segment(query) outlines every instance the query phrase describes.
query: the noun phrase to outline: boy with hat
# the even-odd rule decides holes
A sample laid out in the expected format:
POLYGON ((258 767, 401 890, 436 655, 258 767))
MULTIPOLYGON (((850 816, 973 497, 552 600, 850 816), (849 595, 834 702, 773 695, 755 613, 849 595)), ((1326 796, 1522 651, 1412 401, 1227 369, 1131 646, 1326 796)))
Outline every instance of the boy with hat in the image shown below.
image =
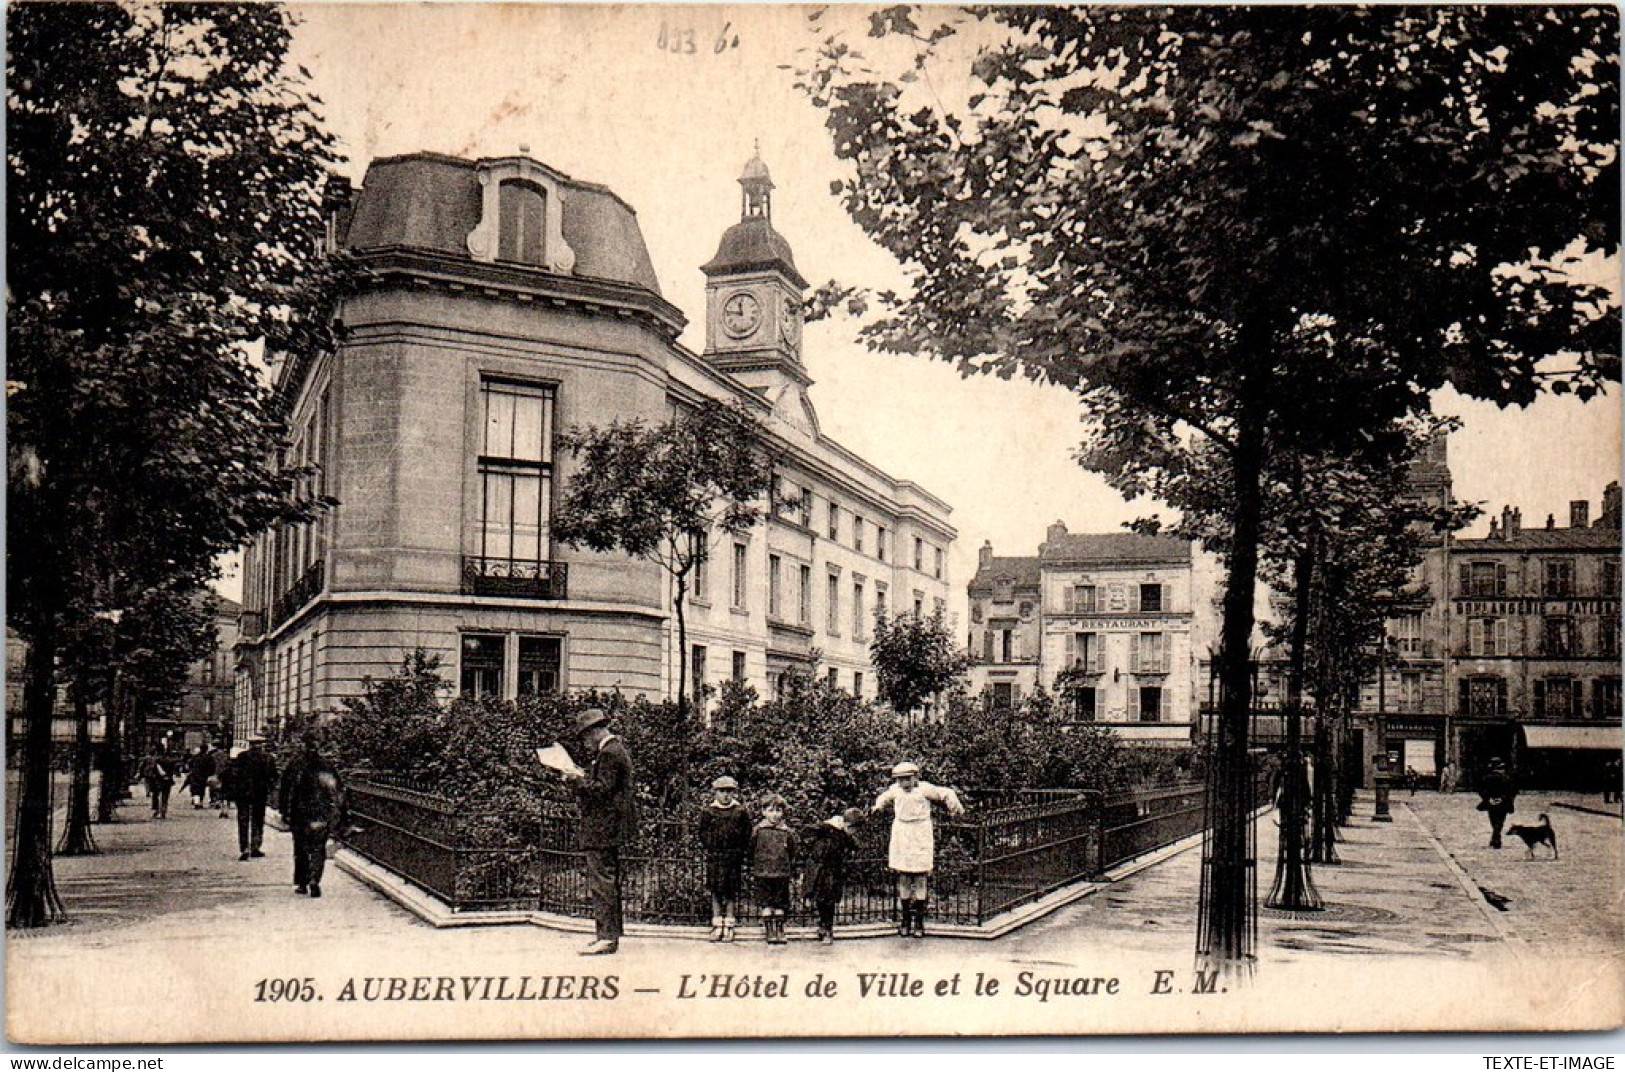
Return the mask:
POLYGON ((606 713, 593 707, 578 714, 574 728, 583 747, 591 757, 583 773, 564 775, 577 794, 581 813, 580 834, 590 895, 594 905, 596 940, 581 951, 582 955, 615 954, 623 931, 620 846, 632 838, 635 830, 632 763, 624 743, 608 730, 606 713))
POLYGON ((834 917, 844 892, 847 865, 857 846, 855 832, 861 825, 865 817, 860 808, 848 808, 817 826, 810 828, 805 835, 808 846, 808 867, 806 873, 806 896, 817 916, 819 942, 830 945, 834 939, 834 917))
POLYGON ((752 833, 749 813, 737 797, 738 785, 734 778, 724 775, 712 781, 713 800, 701 809, 697 832, 705 852, 705 880, 712 904, 711 941, 733 941, 735 936, 736 911, 745 856, 750 846, 752 833))
POLYGON ((795 847, 793 833, 784 821, 785 800, 776 794, 770 794, 762 800, 762 818, 752 834, 751 847, 753 867, 757 885, 757 899, 760 906, 766 940, 770 944, 786 944, 785 926, 789 902, 789 890, 795 847))
POLYGON ((872 811, 877 813, 890 806, 893 814, 887 865, 897 874, 899 909, 899 936, 924 937, 929 874, 934 869, 934 830, 932 818, 932 804, 942 804, 953 816, 962 815, 965 809, 953 789, 920 781, 918 764, 902 761, 890 771, 895 782, 876 799, 872 811))

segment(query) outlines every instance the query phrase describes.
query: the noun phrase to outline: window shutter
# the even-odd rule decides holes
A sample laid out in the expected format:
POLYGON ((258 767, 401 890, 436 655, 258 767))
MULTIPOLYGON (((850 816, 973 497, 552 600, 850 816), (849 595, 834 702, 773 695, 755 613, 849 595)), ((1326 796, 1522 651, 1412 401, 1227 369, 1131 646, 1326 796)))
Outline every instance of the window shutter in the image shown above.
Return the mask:
POLYGON ((1138 687, 1131 683, 1127 690, 1127 717, 1129 721, 1138 721, 1140 714, 1140 696, 1138 687))
POLYGON ((1470 564, 1464 562, 1459 565, 1459 592, 1462 596, 1471 594, 1471 573, 1470 564))
POLYGON ((1022 695, 1021 687, 1019 683, 1014 683, 1011 687, 1012 706, 1018 705, 1021 701, 1022 695))
POLYGON ((1126 586, 1128 590, 1127 597, 1128 608, 1130 612, 1140 612, 1141 608, 1140 592, 1141 590, 1138 584, 1131 583, 1126 586))
POLYGON ((1538 716, 1546 714, 1546 683, 1544 679, 1536 679, 1533 684, 1534 706, 1534 714, 1538 716))
POLYGON ((984 662, 990 664, 994 662, 994 640, 995 634, 993 630, 989 629, 984 634, 984 662))
POLYGON ((1508 652, 1508 621, 1502 617, 1493 621, 1494 654, 1498 656, 1506 656, 1508 652))
POLYGON ((1140 642, 1141 638, 1138 633, 1130 634, 1130 673, 1139 673, 1141 666, 1141 647, 1140 642))
POLYGON ((1506 595, 1507 589, 1507 568, 1503 565, 1496 565, 1496 571, 1495 590, 1494 594, 1498 596, 1506 595))
POLYGON ((1103 669, 1103 658, 1104 638, 1102 634, 1089 634, 1089 655, 1090 663, 1088 668, 1091 672, 1100 673, 1103 669))
POLYGON ((1070 669, 1077 665, 1079 657, 1077 650, 1079 637, 1074 634, 1066 634, 1066 649, 1064 667, 1070 669))
POLYGON ((1485 654, 1485 619, 1474 618, 1469 620, 1468 637, 1468 651, 1470 655, 1479 656, 1485 654))
POLYGON ((1471 714, 1470 701, 1470 684, 1467 678, 1463 678, 1458 681, 1459 691, 1458 707, 1460 715, 1467 716, 1471 714))

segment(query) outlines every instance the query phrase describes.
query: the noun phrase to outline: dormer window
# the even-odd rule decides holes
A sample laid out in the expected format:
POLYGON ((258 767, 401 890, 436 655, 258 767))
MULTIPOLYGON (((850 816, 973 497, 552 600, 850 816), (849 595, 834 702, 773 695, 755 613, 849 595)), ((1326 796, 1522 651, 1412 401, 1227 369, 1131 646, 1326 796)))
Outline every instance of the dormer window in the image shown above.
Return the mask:
POLYGON ((543 264, 545 242, 546 192, 538 186, 522 180, 511 180, 499 184, 499 260, 539 266, 543 264))
POLYGON ((561 274, 573 271, 576 255, 564 239, 562 188, 557 175, 538 163, 522 157, 480 162, 478 176, 482 189, 481 220, 467 238, 467 248, 476 261, 501 261, 537 267, 561 274))

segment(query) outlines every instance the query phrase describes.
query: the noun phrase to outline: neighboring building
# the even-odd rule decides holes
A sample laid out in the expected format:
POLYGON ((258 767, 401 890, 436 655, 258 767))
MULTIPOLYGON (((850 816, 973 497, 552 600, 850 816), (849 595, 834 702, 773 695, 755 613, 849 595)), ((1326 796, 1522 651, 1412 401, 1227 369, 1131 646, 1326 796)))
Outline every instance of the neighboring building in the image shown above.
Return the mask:
POLYGON ((217 595, 211 595, 215 613, 216 647, 208 656, 191 664, 173 720, 163 726, 171 735, 171 748, 194 751, 198 746, 236 738, 233 724, 235 647, 238 639, 239 603, 217 595))
POLYGON ((1572 502, 1566 527, 1550 516, 1542 528, 1524 528, 1520 509, 1505 507, 1485 538, 1448 539, 1429 549, 1413 584, 1399 595, 1379 678, 1362 691, 1356 746, 1367 757, 1385 750, 1401 764, 1431 778, 1453 763, 1468 785, 1494 756, 1511 759, 1527 784, 1591 789, 1600 786, 1603 763, 1620 751, 1620 488, 1615 482, 1604 491, 1601 515, 1593 522, 1588 501, 1572 502))
POLYGON ((535 691, 597 687, 656 698, 672 696, 682 658, 696 691, 731 677, 771 691, 789 668, 817 665, 843 688, 874 696, 866 644, 876 609, 931 611, 947 599, 950 507, 918 486, 893 478, 821 434, 801 353, 803 279, 771 219, 771 178, 758 158, 746 165, 742 214, 707 265, 706 349, 697 356, 676 343, 685 317, 662 297, 633 209, 613 193, 522 157, 475 161, 420 153, 374 161, 357 196, 333 218, 333 239, 372 273, 343 309, 344 341, 335 354, 281 371, 279 386, 295 437, 289 461, 312 468, 311 489, 339 502, 319 521, 267 533, 247 551, 238 679, 239 734, 294 711, 325 711, 361 691, 363 678, 390 676, 414 648, 441 656, 443 672, 460 693, 511 697, 535 691), (635 419, 657 423, 704 398, 738 401, 757 410, 774 435, 782 492, 794 504, 741 538, 715 537, 688 606, 689 651, 677 652, 670 580, 655 563, 564 548, 549 536, 551 505, 572 475, 573 458, 555 451, 557 428, 635 419))
POLYGON ((998 558, 988 543, 981 549, 978 572, 969 585, 973 689, 988 692, 996 706, 1013 705, 1039 685, 1052 692, 1064 689, 1073 719, 1108 724, 1127 742, 1171 746, 1191 745, 1196 722, 1193 546, 1184 539, 1128 533, 1073 534, 1059 521, 1051 525, 1036 557, 998 558))
MULTIPOLYGON (((1410 581, 1389 599, 1387 638, 1379 657, 1381 673, 1360 691, 1353 724, 1353 752, 1361 758, 1362 784, 1370 784, 1373 755, 1385 751, 1397 758, 1398 768, 1414 770, 1425 779, 1437 779, 1455 753, 1448 744, 1450 670, 1448 637, 1451 629, 1447 571, 1454 536, 1428 529, 1423 534, 1423 558, 1413 570, 1410 581)), ((1446 508, 1454 501, 1453 483, 1448 464, 1448 439, 1441 436, 1409 467, 1405 499, 1424 506, 1446 508)))
MULTIPOLYGON (((167 741, 171 750, 195 749, 198 744, 215 741, 224 730, 229 737, 234 695, 233 671, 239 611, 239 604, 211 592, 195 598, 213 605, 216 643, 209 655, 191 664, 175 707, 167 712, 152 712, 145 723, 148 741, 135 745, 139 751, 152 741, 167 741)), ((24 731, 23 690, 27 645, 8 627, 6 634, 6 705, 11 742, 20 743, 24 731)), ((62 745, 76 740, 71 688, 60 683, 53 718, 52 739, 62 745)), ((100 702, 91 705, 90 733, 93 740, 100 742, 105 734, 100 702)))

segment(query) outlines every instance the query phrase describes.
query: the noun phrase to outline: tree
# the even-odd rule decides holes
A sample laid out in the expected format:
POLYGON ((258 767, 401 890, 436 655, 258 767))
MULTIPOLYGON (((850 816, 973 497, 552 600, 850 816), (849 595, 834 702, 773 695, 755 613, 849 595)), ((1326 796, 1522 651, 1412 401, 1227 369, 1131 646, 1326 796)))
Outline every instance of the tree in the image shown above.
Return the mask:
POLYGON ((559 440, 581 462, 555 511, 552 534, 564 543, 602 553, 616 551, 658 564, 673 581, 678 641, 678 705, 688 711, 686 604, 689 581, 696 567, 709 556, 713 536, 743 534, 756 525, 773 493, 774 458, 766 430, 746 407, 707 399, 654 427, 637 420, 612 422, 608 427, 573 428, 559 440))
POLYGON ((1618 250, 1617 21, 1605 8, 1078 8, 1005 7, 921 23, 911 10, 891 7, 870 17, 868 35, 881 40, 873 62, 838 35, 828 36, 798 77, 855 174, 838 188, 852 217, 905 266, 911 289, 879 296, 886 315, 863 332, 875 349, 932 353, 967 372, 1026 376, 1075 390, 1095 424, 1083 458, 1129 497, 1150 492, 1202 442, 1226 458, 1220 535, 1227 568, 1219 658, 1221 694, 1198 938, 1201 953, 1225 968, 1250 964, 1254 913, 1247 863, 1249 651, 1265 504, 1264 475, 1273 455, 1350 456, 1445 385, 1504 404, 1527 404, 1545 388, 1589 397, 1619 376, 1618 311, 1606 289, 1581 282, 1575 270, 1582 256, 1618 250), (875 67, 898 37, 912 44, 899 72, 875 67), (968 97, 942 99, 937 87, 970 83, 968 97))
POLYGON ((50 728, 59 653, 87 628, 87 616, 128 612, 150 588, 198 590, 215 577, 215 558, 273 521, 300 513, 293 494, 296 472, 273 468, 284 437, 254 353, 317 344, 328 322, 310 286, 323 232, 321 194, 332 152, 300 73, 286 63, 291 23, 286 9, 261 5, 28 4, 8 12, 8 525, 8 619, 28 646, 21 801, 8 888, 8 926, 38 926, 59 915, 50 862, 50 728))
POLYGON ((971 663, 969 656, 959 647, 939 611, 928 618, 918 614, 878 615, 870 648, 871 662, 876 673, 879 694, 899 715, 909 715, 952 684, 961 676, 971 663))

